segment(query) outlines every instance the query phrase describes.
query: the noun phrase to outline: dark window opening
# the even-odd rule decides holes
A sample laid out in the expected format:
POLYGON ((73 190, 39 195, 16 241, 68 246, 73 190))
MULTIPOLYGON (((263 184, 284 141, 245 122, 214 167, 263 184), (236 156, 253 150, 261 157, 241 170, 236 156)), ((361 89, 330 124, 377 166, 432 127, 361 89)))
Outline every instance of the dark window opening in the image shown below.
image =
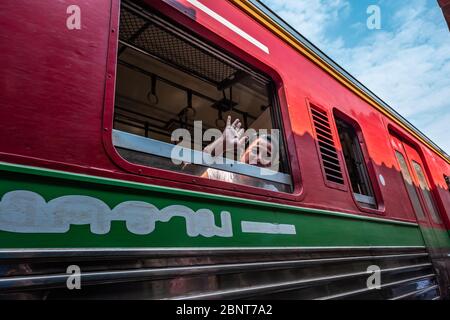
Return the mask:
POLYGON ((292 184, 284 144, 280 112, 274 82, 268 76, 248 66, 183 29, 125 0, 121 6, 113 139, 116 149, 123 158, 135 164, 193 175, 275 191, 292 192, 292 184), (205 163, 204 157, 218 136, 208 136, 208 129, 216 129, 221 133, 226 132, 228 116, 240 122, 235 134, 241 138, 240 129, 245 129, 245 134, 253 129, 258 135, 249 136, 250 143, 237 139, 242 152, 233 149, 217 156, 213 151, 207 157, 224 159, 223 163, 205 163), (191 140, 186 142, 184 136, 174 139, 174 135, 180 128, 189 133, 191 140), (176 158, 181 154, 173 152, 176 147, 182 147, 182 153, 192 155, 188 160, 176 158), (262 150, 271 154, 269 165, 258 157, 262 150), (201 121, 200 129, 195 125, 201 121))
POLYGON ((450 193, 450 176, 444 175, 444 179, 447 185, 448 190, 450 193))
POLYGON ((377 205, 367 169, 360 143, 357 132, 354 127, 340 118, 336 118, 336 123, 342 148, 349 177, 354 196, 356 200, 360 205, 371 208, 376 208, 377 205))
POLYGON ((406 189, 416 214, 419 220, 425 220, 425 214, 422 208, 419 198, 417 190, 413 182, 405 159, 403 155, 399 151, 395 151, 397 159, 400 165, 401 173, 405 183, 406 189))

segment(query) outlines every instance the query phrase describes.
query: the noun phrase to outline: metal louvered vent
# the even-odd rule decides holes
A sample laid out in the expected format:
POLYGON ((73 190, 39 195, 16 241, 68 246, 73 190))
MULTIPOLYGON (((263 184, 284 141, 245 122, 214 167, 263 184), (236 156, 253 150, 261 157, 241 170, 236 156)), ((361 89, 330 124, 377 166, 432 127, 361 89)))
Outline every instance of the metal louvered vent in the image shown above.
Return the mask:
POLYGON ((180 34, 175 33, 168 30, 154 21, 142 16, 133 10, 123 6, 122 8, 120 26, 120 40, 128 45, 131 45, 149 54, 154 57, 186 72, 218 85, 218 84, 234 75, 238 70, 226 62, 221 60, 183 38, 180 34))
POLYGON ((327 113, 311 105, 311 112, 318 145, 323 166, 325 173, 326 179, 330 182, 344 185, 344 181, 339 159, 335 145, 329 119, 327 113))

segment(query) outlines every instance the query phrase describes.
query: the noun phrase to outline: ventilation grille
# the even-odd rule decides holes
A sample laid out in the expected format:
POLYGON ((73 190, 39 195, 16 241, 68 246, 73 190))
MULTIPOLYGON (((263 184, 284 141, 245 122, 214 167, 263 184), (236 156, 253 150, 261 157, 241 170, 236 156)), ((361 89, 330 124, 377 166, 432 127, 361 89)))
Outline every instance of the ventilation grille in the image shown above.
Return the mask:
POLYGON ((311 107, 312 118, 316 135, 322 163, 325 172, 325 176, 328 181, 339 184, 344 184, 344 181, 339 159, 335 145, 328 115, 324 112, 315 107, 311 107))
POLYGON ((197 76, 216 85, 229 78, 237 72, 237 69, 223 61, 187 41, 181 37, 169 31, 152 21, 145 19, 126 7, 122 7, 120 26, 120 40, 126 43, 134 46, 146 52, 152 56, 189 73, 197 76))

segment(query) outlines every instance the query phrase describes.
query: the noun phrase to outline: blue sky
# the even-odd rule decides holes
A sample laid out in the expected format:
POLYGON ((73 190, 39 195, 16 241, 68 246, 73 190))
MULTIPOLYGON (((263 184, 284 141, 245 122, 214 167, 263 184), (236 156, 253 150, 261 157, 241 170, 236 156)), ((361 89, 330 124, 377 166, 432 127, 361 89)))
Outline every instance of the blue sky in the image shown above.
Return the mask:
POLYGON ((450 35, 442 13, 436 0, 261 0, 301 33, 417 127, 450 155, 450 35), (381 11, 381 30, 368 30, 366 22, 368 18, 367 9, 371 5, 378 5, 381 11))

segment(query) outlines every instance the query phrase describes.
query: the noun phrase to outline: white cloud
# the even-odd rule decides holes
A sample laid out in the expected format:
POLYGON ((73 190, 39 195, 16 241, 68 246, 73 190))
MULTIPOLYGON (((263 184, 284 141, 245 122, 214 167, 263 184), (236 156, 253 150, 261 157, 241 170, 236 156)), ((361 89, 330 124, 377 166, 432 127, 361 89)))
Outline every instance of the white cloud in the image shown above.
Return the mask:
POLYGON ((403 2, 402 8, 394 13, 392 21, 386 21, 382 5, 383 29, 389 23, 393 27, 376 31, 366 31, 366 37, 353 47, 345 44, 345 34, 335 40, 326 35, 331 28, 336 27, 335 23, 341 14, 351 9, 349 0, 265 0, 267 4, 274 9, 300 32, 317 45, 358 79, 395 109, 403 115, 450 154, 450 35, 443 21, 443 17, 436 4, 436 10, 430 10, 426 0, 415 0, 403 2))

